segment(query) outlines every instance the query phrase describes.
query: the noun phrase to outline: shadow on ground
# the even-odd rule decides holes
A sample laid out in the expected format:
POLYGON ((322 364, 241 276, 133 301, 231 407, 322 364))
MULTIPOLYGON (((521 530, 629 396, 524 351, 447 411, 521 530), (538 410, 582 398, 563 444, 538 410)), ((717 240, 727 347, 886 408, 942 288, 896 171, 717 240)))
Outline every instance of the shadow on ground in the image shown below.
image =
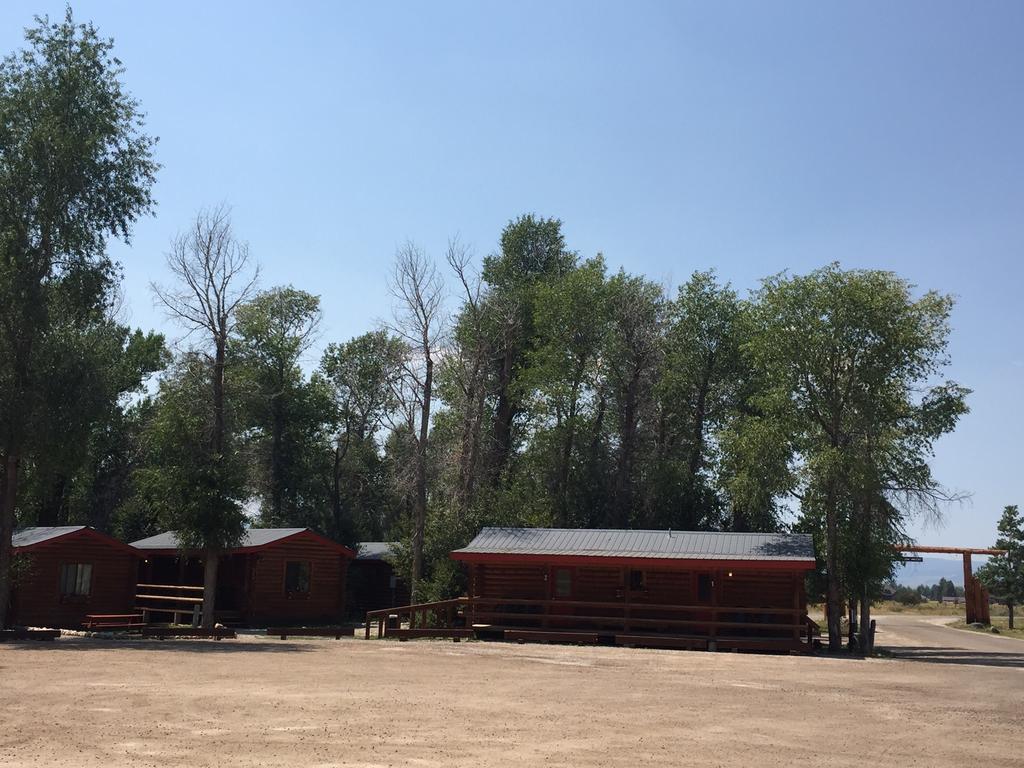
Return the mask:
POLYGON ((165 651, 219 654, 250 653, 310 652, 317 649, 317 644, 284 641, 267 639, 254 642, 240 642, 229 639, 218 640, 202 639, 133 639, 115 640, 67 637, 52 641, 12 641, 3 643, 0 648, 48 651, 89 651, 98 650, 141 651, 165 651))
POLYGON ((983 666, 1024 668, 1024 651, 1006 653, 968 650, 959 648, 928 646, 892 646, 884 648, 894 658, 906 660, 939 664, 979 665, 983 666))

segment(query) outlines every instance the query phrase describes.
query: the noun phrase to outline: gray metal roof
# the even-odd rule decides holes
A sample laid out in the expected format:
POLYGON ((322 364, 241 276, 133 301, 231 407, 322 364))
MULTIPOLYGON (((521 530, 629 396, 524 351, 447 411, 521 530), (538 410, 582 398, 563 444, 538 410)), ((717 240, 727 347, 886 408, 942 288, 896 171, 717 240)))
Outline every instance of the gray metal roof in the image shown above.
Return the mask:
MULTIPOLYGON (((291 536, 306 530, 306 528, 256 528, 246 530, 237 548, 245 548, 262 546, 291 536)), ((179 540, 176 532, 168 531, 163 533, 136 541, 130 545, 140 549, 164 550, 180 549, 179 540)))
POLYGON ((357 560, 381 560, 385 559, 392 554, 393 550, 397 547, 397 542, 386 542, 372 541, 358 543, 357 560))
POLYGON ((85 529, 85 525, 72 526, 32 527, 14 531, 12 538, 12 547, 23 547, 33 545, 85 529))
POLYGON ((649 530, 503 528, 483 528, 468 546, 453 553, 456 557, 460 554, 506 554, 611 557, 693 560, 732 560, 813 562, 815 557, 812 539, 808 534, 697 532, 681 531, 649 530))

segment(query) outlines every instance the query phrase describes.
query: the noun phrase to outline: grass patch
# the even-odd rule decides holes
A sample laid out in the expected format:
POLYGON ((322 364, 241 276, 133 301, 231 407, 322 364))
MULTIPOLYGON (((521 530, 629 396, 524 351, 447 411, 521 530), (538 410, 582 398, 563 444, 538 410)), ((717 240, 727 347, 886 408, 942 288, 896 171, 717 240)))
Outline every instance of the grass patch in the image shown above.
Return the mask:
MULTIPOLYGON (((1010 637, 1024 640, 1024 628, 1021 628, 1020 623, 1015 621, 1018 627, 1012 630, 1008 629, 1008 622, 1007 617, 993 616, 991 626, 998 629, 998 635, 1010 637)), ((950 626, 960 629, 965 629, 985 634, 993 634, 989 628, 980 628, 969 626, 965 621, 962 620, 951 623, 950 626)))

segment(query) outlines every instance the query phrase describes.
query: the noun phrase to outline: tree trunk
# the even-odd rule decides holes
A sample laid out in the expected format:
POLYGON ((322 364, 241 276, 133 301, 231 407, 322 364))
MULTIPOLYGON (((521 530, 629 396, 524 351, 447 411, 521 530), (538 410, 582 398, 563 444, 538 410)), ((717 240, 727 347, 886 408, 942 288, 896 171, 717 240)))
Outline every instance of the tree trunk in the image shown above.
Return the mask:
POLYGON ((284 416, 282 412, 282 403, 280 395, 275 395, 273 402, 273 418, 270 473, 271 477, 271 500, 275 524, 282 524, 284 520, 283 510, 284 500, 284 494, 282 476, 282 456, 283 446, 284 416))
POLYGON ((838 572, 838 522, 837 517, 835 479, 830 478, 826 502, 826 555, 829 645, 830 652, 839 652, 842 648, 841 622, 842 612, 842 600, 838 572))
POLYGON ((854 648, 858 643, 857 633, 858 629, 858 602, 856 598, 849 599, 848 622, 848 628, 847 643, 849 648, 854 648))
POLYGON ((509 345, 504 351, 500 373, 498 394, 494 427, 494 457, 492 467, 492 483, 497 483, 507 463, 511 450, 512 434, 512 424, 515 414, 515 410, 510 393, 514 363, 514 351, 509 345))
POLYGON ((213 629, 215 622, 216 594, 219 554, 216 550, 209 548, 204 551, 204 577, 202 625, 206 629, 213 629))
POLYGON ((226 345, 226 329, 222 328, 222 332, 215 338, 215 356, 213 372, 213 407, 214 413, 213 450, 218 456, 223 453, 226 428, 224 409, 224 388, 226 345))
POLYGON ((1016 627, 1014 627, 1014 603, 1011 601, 1007 601, 1008 613, 1008 628, 1012 630, 1016 627))
POLYGON ((706 415, 706 407, 711 377, 715 359, 713 351, 708 357, 697 394, 692 441, 692 449, 688 467, 692 484, 695 486, 697 474, 703 466, 704 434, 706 415))
POLYGON ((860 640, 859 647, 862 654, 868 656, 873 654, 873 638, 871 630, 871 603, 868 592, 868 586, 865 582, 863 594, 860 601, 860 640))
POLYGON ((423 572, 423 556, 426 512, 427 508, 427 488, 426 469, 432 390, 433 362, 431 357, 428 339, 424 333, 424 349, 427 350, 421 407, 419 431, 416 449, 416 489, 414 511, 413 553, 411 590, 414 602, 419 599, 423 572))
POLYGON ((3 475, 0 479, 0 629, 6 628, 8 624, 11 595, 12 559, 13 555, 12 540, 17 489, 19 462, 17 455, 9 454, 4 456, 3 467, 3 475))
POLYGON ((619 465, 617 469, 613 499, 613 524, 624 528, 629 526, 632 503, 632 462, 636 439, 637 403, 641 373, 640 368, 636 367, 627 386, 620 435, 619 465))

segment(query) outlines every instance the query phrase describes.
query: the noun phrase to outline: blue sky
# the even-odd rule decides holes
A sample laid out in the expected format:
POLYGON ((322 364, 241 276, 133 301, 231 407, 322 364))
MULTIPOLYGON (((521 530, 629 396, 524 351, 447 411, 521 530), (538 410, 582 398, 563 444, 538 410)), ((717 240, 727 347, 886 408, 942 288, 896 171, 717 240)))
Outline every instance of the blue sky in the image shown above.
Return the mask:
MULTIPOLYGON (((1020 437, 1024 430, 1024 307, 1024 4, 1017 2, 599 3, 595 2, 423 3, 76 2, 75 12, 115 38, 129 88, 145 107, 150 132, 160 136, 156 216, 139 223, 131 247, 113 243, 110 251, 124 263, 126 296, 133 323, 177 333, 152 305, 147 282, 164 278, 163 254, 171 237, 205 204, 231 203, 236 226, 262 264, 264 286, 287 283, 322 294, 325 316, 323 342, 362 333, 390 311, 384 280, 393 251, 409 237, 436 254, 456 232, 482 257, 493 249, 507 219, 528 211, 561 218, 571 248, 675 286, 696 269, 712 268, 743 292, 782 269, 802 273, 835 259, 848 267, 890 268, 920 286, 957 295, 950 376, 973 389, 971 414, 938 446, 934 469, 946 486, 973 494, 971 501, 948 511, 944 527, 913 527, 921 543, 989 545, 1003 504, 1024 502, 1020 437)), ((14 50, 34 13, 63 14, 63 2, 7 0, 0 8, 0 50, 14 50)))

